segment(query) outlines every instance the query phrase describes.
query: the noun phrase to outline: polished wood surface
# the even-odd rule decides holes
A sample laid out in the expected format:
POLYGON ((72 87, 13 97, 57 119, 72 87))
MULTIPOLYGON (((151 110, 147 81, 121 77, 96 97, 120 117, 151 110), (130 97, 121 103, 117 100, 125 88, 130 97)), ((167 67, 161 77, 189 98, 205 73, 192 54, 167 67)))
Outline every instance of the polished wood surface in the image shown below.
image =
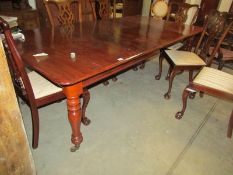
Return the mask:
POLYGON ((139 58, 152 54, 159 49, 200 32, 201 28, 195 27, 191 27, 180 24, 176 24, 171 22, 157 21, 153 19, 145 17, 127 17, 122 19, 92 22, 85 22, 74 27, 74 31, 70 34, 64 33, 60 33, 62 28, 55 28, 54 32, 46 28, 37 29, 23 32, 27 41, 23 43, 19 41, 18 48, 21 51, 23 60, 32 67, 55 83, 62 86, 70 85, 87 80, 95 76, 117 67, 136 60, 139 58), (48 53, 48 56, 42 57, 34 57, 33 55, 42 52, 48 53), (74 60, 69 57, 71 52, 76 52, 76 59, 74 60), (123 59, 123 61, 118 61, 119 57, 123 59))
POLYGON ((72 30, 57 28, 52 29, 44 28, 27 31, 23 31, 27 41, 23 42, 18 41, 16 44, 24 62, 30 67, 35 70, 54 83, 62 87, 67 99, 68 116, 72 129, 72 134, 71 138, 72 142, 75 146, 70 150, 74 151, 78 148, 83 138, 80 129, 81 114, 80 97, 88 86, 132 67, 152 56, 160 49, 170 45, 176 42, 200 33, 202 29, 198 27, 190 26, 186 26, 182 24, 177 24, 172 22, 158 21, 149 17, 133 16, 117 19, 102 20, 94 22, 85 22, 75 25, 72 30), (35 57, 33 55, 44 51, 49 56, 35 57), (71 57, 71 52, 75 52, 75 57, 71 57))

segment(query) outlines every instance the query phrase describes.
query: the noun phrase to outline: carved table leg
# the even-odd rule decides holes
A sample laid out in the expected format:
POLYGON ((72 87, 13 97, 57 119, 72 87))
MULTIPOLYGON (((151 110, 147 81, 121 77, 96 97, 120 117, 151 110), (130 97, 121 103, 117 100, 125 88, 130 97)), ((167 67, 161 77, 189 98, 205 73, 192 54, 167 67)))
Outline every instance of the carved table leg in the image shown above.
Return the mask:
POLYGON ((91 123, 91 120, 87 118, 85 114, 86 110, 87 107, 90 100, 90 93, 86 88, 83 93, 83 98, 82 113, 81 122, 85 125, 87 126, 88 125, 91 123))
POLYGON ((81 83, 78 84, 70 86, 67 86, 63 88, 63 91, 67 98, 67 103, 68 117, 72 130, 71 140, 74 145, 71 149, 72 152, 76 151, 79 147, 83 139, 81 131, 81 116, 80 97, 83 92, 83 88, 81 83))

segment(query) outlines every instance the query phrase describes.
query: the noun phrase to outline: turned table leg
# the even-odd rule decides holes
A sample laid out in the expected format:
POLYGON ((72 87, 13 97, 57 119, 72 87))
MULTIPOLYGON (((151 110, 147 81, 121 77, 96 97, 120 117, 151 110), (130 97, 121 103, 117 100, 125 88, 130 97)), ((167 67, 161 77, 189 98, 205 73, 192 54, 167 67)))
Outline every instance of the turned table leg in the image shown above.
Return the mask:
POLYGON ((78 84, 77 84, 70 86, 63 87, 63 91, 66 96, 67 100, 67 103, 68 117, 71 127, 72 130, 71 141, 74 145, 71 149, 72 152, 76 151, 79 147, 83 139, 81 131, 81 109, 80 100, 80 96, 83 92, 83 88, 81 83, 80 83, 78 84))

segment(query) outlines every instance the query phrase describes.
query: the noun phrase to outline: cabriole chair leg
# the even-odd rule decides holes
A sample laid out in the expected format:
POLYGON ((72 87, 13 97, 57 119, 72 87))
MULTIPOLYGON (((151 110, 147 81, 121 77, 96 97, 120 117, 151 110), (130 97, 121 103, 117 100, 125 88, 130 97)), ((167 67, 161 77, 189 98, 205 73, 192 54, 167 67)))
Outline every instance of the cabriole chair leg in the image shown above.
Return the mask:
POLYGON ((155 77, 156 80, 160 80, 162 72, 162 64, 164 57, 163 58, 162 54, 160 54, 159 59, 159 72, 155 77))
POLYGON ((187 90, 187 86, 183 92, 182 96, 182 100, 183 104, 182 110, 176 113, 175 118, 177 119, 181 119, 183 116, 186 109, 187 103, 187 98, 189 95, 190 91, 187 90))

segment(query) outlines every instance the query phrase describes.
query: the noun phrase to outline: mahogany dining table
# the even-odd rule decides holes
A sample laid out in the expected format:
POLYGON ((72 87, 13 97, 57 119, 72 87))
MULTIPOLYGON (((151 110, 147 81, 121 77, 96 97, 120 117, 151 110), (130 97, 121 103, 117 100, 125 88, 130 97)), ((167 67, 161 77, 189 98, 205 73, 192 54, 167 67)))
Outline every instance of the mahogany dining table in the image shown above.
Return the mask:
POLYGON ((42 27, 31 30, 27 30, 23 31, 25 38, 25 42, 17 41, 16 45, 23 60, 26 65, 39 73, 47 79, 62 88, 66 97, 68 114, 68 118, 72 129, 71 140, 74 145, 73 150, 79 147, 83 139, 81 131, 81 104, 80 99, 85 89, 92 85, 104 80, 109 77, 133 67, 137 65, 151 57, 162 48, 169 46, 177 42, 201 33, 202 28, 194 26, 190 26, 179 23, 170 22, 156 19, 150 17, 136 16, 130 16, 117 19, 102 20, 91 22, 84 22, 69 26, 60 26, 53 28, 42 27), (45 53, 49 55, 37 57, 32 56, 39 53, 45 53))

